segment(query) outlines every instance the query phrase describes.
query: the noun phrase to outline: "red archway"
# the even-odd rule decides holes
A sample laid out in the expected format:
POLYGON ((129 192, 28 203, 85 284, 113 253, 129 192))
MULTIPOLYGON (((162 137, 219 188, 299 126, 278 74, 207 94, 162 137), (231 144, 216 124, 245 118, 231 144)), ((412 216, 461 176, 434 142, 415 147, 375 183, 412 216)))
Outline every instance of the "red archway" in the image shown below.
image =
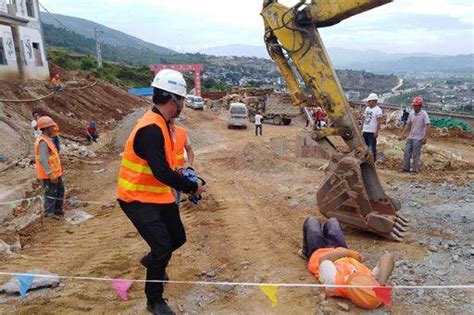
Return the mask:
POLYGON ((201 73, 204 69, 203 64, 154 64, 150 66, 150 70, 155 73, 155 74, 164 69, 170 69, 182 72, 194 72, 195 92, 196 96, 201 96, 201 73))

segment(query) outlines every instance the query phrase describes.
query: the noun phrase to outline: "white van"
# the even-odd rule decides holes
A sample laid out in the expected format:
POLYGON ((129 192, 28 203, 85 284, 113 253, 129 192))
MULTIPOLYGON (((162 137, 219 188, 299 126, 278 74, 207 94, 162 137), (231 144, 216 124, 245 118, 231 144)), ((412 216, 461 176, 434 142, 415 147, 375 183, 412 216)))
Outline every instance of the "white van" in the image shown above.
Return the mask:
POLYGON ((203 110, 204 108, 204 102, 202 98, 198 96, 191 95, 187 95, 186 98, 185 102, 186 106, 191 108, 199 110, 203 110))
POLYGON ((248 116, 248 110, 245 104, 241 103, 231 103, 229 108, 228 115, 228 128, 230 129, 233 127, 242 127, 247 128, 248 116))

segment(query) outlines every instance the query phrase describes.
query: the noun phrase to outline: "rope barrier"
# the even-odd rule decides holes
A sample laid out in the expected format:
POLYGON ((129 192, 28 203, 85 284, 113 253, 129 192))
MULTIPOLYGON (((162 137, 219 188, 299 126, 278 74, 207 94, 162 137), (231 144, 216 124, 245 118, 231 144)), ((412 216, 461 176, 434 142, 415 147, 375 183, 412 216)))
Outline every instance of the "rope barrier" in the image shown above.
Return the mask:
MULTIPOLYGON (((113 202, 106 202, 108 203, 100 202, 79 200, 77 200, 74 198, 57 198, 46 196, 47 199, 56 200, 61 200, 65 202, 77 203, 82 204, 86 204, 97 205, 104 206, 109 205, 113 202)), ((8 202, 1 202, 0 205, 20 204, 26 201, 32 201, 38 199, 43 199, 43 195, 37 195, 37 196, 29 198, 22 199, 10 201, 8 202)))
POLYGON ((10 102, 14 103, 27 102, 35 102, 46 98, 51 96, 56 93, 54 92, 52 92, 48 94, 37 98, 31 99, 17 100, 19 99, 0 99, 0 102, 10 102))
MULTIPOLYGON (((56 94, 56 92, 52 92, 46 95, 36 98, 30 99, 25 99, 21 100, 17 99, 0 99, 0 102, 4 102, 9 103, 7 102, 13 103, 32 102, 40 101, 41 100, 50 97, 55 94, 56 94)), ((99 81, 95 81, 95 82, 89 85, 83 87, 69 88, 65 87, 64 90, 69 90, 73 91, 76 90, 81 90, 94 87, 98 82, 99 81)))
MULTIPOLYGON (((311 283, 267 283, 245 282, 234 282, 212 281, 163 280, 124 279, 119 279, 139 283, 158 283, 169 284, 192 285, 221 286, 259 287, 260 286, 290 287, 311 288, 381 288, 404 289, 467 289, 469 290, 474 289, 474 285, 424 285, 406 286, 402 285, 398 286, 373 286, 351 285, 335 285, 311 283)), ((0 271, 0 275, 9 276, 32 276, 42 278, 54 278, 74 280, 105 282, 116 280, 116 278, 106 277, 73 276, 67 276, 47 274, 21 273, 16 272, 0 271)))

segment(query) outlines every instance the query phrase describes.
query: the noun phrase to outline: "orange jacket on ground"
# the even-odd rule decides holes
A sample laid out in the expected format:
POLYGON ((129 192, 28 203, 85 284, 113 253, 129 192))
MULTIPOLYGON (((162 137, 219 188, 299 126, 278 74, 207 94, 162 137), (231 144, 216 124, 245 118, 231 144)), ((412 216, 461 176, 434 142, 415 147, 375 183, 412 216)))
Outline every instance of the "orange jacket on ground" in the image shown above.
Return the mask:
MULTIPOLYGON (((367 267, 355 259, 349 257, 345 257, 335 261, 333 263, 337 270, 334 284, 339 285, 352 285, 371 286, 378 287, 380 285, 367 267)), ((366 309, 377 309, 382 303, 375 293, 372 288, 326 288, 325 291, 328 296, 336 296, 348 298, 355 304, 360 307, 366 309)), ((331 248, 323 248, 315 251, 310 258, 308 266, 309 271, 313 273, 319 281, 319 262, 321 257, 338 249, 331 248)))
POLYGON ((174 147, 176 159, 176 167, 180 168, 184 168, 185 164, 184 154, 185 148, 187 141, 187 133, 186 129, 179 126, 175 126, 175 134, 176 138, 175 140, 174 147))
POLYGON ((166 158, 170 168, 174 169, 176 165, 175 156, 173 148, 173 142, 168 129, 167 124, 162 116, 149 110, 139 121, 131 133, 125 145, 119 176, 117 188, 119 199, 126 202, 131 202, 136 201, 144 203, 163 204, 167 204, 175 202, 175 198, 172 191, 172 188, 162 183, 155 178, 147 161, 139 157, 135 152, 133 147, 136 134, 142 128, 153 124, 157 125, 163 133, 166 158))
POLYGON ((43 134, 36 139, 34 148, 35 152, 35 164, 37 171, 37 177, 40 179, 49 179, 49 177, 46 173, 41 164, 40 159, 40 142, 43 141, 46 143, 49 149, 50 153, 48 164, 52 172, 58 177, 63 175, 63 171, 58 151, 55 144, 53 142, 49 137, 43 134))

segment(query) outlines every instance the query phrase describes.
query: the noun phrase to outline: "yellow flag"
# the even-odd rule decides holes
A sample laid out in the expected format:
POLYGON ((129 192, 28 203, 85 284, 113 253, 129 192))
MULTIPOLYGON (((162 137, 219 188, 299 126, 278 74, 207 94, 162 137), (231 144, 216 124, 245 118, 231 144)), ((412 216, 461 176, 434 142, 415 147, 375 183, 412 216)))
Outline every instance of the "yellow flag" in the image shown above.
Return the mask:
POLYGON ((274 285, 259 285, 260 289, 267 297, 268 298, 272 305, 270 306, 275 307, 278 303, 277 295, 278 287, 274 285))

